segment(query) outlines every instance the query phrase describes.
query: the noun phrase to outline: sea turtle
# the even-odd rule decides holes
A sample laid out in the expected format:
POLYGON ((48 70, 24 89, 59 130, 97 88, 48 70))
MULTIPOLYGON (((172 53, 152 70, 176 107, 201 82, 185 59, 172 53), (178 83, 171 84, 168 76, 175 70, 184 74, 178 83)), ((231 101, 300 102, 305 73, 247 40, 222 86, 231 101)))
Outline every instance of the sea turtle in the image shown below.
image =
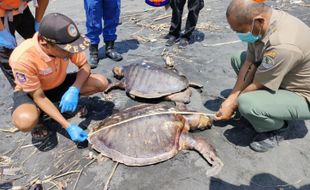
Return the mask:
POLYGON ((130 97, 135 98, 135 97, 147 99, 153 99, 162 98, 173 101, 177 103, 190 103, 190 98, 192 93, 189 87, 190 85, 194 87, 202 88, 202 86, 194 83, 190 83, 186 77, 175 70, 168 69, 164 67, 155 64, 147 63, 143 62, 143 63, 130 64, 130 65, 121 67, 117 66, 113 68, 113 72, 115 77, 122 80, 111 83, 108 87, 105 92, 107 92, 114 88, 119 88, 124 89, 130 97))
POLYGON ((176 155, 179 151, 187 149, 193 149, 197 151, 212 165, 211 169, 206 172, 207 176, 212 176, 217 174, 221 169, 223 164, 217 155, 215 149, 201 137, 192 137, 187 133, 191 129, 203 129, 212 126, 212 119, 202 113, 189 111, 183 112, 165 104, 141 104, 137 106, 130 107, 107 118, 93 125, 88 139, 93 149, 114 160, 129 166, 142 166, 149 165, 164 161, 169 159, 176 155))

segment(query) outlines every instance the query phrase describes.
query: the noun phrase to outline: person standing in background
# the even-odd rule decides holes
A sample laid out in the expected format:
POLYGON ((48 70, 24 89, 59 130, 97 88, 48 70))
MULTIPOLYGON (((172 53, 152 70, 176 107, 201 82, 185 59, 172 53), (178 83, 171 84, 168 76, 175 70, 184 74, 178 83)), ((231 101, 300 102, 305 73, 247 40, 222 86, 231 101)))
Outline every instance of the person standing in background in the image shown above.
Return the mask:
POLYGON ((91 43, 89 48, 90 56, 89 61, 88 61, 92 68, 96 68, 99 62, 98 51, 98 45, 100 41, 99 37, 103 32, 103 37, 105 44, 105 53, 107 57, 115 61, 121 61, 122 57, 120 53, 116 52, 114 48, 114 43, 117 38, 116 32, 116 28, 119 23, 120 11, 120 0, 84 0, 84 7, 86 15, 86 22, 87 32, 86 36, 90 39, 91 43), (102 27, 102 18, 104 22, 104 27, 102 27))
POLYGON ((12 52, 17 45, 15 37, 15 30, 25 39, 31 38, 39 28, 40 23, 42 19, 49 2, 49 0, 38 0, 33 2, 36 7, 35 12, 35 18, 32 14, 28 6, 28 1, 20 0, 2 0, 0 3, 0 56, 0 67, 5 76, 13 88, 15 86, 14 82, 14 78, 11 69, 9 65, 9 58, 12 52))
POLYGON ((200 10, 204 7, 204 0, 188 0, 188 10, 189 10, 188 14, 184 33, 182 35, 180 34, 182 22, 182 17, 184 6, 186 2, 186 0, 170 0, 170 5, 172 9, 171 28, 170 26, 169 34, 165 37, 168 39, 166 43, 166 46, 170 46, 174 45, 179 38, 180 38, 179 46, 178 47, 182 49, 186 47, 189 43, 190 37, 195 28, 197 23, 200 10))

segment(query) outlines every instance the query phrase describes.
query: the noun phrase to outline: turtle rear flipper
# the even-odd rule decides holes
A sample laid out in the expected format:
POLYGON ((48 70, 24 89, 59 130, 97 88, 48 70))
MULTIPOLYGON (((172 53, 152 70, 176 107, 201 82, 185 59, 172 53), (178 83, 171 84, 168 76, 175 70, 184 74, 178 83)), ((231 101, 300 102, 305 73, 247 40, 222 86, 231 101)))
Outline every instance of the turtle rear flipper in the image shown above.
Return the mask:
MULTIPOLYGON (((202 89, 203 87, 203 85, 197 82, 193 81, 189 81, 188 85, 190 85, 188 86, 196 89, 202 89)), ((175 72, 181 77, 182 77, 186 80, 188 80, 185 74, 184 74, 178 70, 174 67, 173 67, 169 68, 169 69, 175 72)))
POLYGON ((190 102, 190 98, 192 94, 192 93, 191 89, 187 88, 187 89, 181 92, 175 93, 171 95, 165 97, 164 99, 167 100, 173 101, 178 109, 179 110, 187 110, 186 105, 184 104, 188 104, 190 102))
POLYGON ((203 85, 195 82, 190 81, 189 84, 190 87, 197 89, 202 89, 203 87, 203 85))
POLYGON ((175 93, 168 96, 164 98, 167 100, 171 100, 171 101, 184 103, 186 104, 190 102, 190 98, 192 94, 192 93, 191 89, 187 88, 187 89, 181 92, 175 93))

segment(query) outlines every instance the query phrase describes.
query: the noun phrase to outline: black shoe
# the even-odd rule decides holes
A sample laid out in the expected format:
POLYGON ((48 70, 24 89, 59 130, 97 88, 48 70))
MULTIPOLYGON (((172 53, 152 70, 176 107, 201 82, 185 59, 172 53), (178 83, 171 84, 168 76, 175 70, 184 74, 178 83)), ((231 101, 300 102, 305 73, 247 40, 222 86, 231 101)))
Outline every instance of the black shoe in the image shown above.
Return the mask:
POLYGON ((123 58, 120 53, 116 52, 114 48, 114 41, 109 41, 111 42, 105 42, 106 46, 106 51, 105 53, 107 57, 115 61, 121 61, 123 58))
POLYGON ((178 46, 180 49, 185 49, 188 44, 189 44, 189 40, 186 38, 181 38, 178 46))
POLYGON ((98 51, 98 44, 92 44, 91 46, 90 44, 89 50, 90 54, 89 52, 89 59, 88 61, 91 67, 91 69, 93 69, 97 67, 99 62, 98 51))
POLYGON ((164 39, 169 39, 171 35, 170 34, 166 34, 163 38, 164 39))
POLYGON ((251 149, 257 152, 266 152, 271 149, 278 145, 279 145, 279 143, 287 138, 287 133, 288 129, 287 124, 284 125, 286 126, 282 128, 274 131, 266 132, 257 134, 253 139, 252 143, 249 145, 251 149))
POLYGON ((169 47, 174 45, 176 43, 177 39, 177 37, 172 35, 167 35, 169 36, 166 36, 168 40, 167 40, 165 45, 169 47))

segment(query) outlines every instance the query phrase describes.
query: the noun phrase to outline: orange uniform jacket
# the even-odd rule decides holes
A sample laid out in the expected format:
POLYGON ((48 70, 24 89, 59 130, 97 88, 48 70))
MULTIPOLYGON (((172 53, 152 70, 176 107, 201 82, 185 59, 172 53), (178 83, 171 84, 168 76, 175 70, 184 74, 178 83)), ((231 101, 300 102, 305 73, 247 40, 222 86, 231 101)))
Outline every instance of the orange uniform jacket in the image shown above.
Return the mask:
POLYGON ((12 69, 15 79, 16 86, 16 90, 22 90, 25 92, 31 92, 36 90, 40 88, 44 90, 49 90, 54 88, 62 84, 66 77, 67 73, 67 69, 69 62, 73 63, 79 68, 88 63, 84 52, 76 53, 67 59, 48 56, 41 48, 38 41, 38 33, 36 33, 32 39, 28 39, 23 42, 16 48, 14 50, 9 59, 9 63, 12 69))

